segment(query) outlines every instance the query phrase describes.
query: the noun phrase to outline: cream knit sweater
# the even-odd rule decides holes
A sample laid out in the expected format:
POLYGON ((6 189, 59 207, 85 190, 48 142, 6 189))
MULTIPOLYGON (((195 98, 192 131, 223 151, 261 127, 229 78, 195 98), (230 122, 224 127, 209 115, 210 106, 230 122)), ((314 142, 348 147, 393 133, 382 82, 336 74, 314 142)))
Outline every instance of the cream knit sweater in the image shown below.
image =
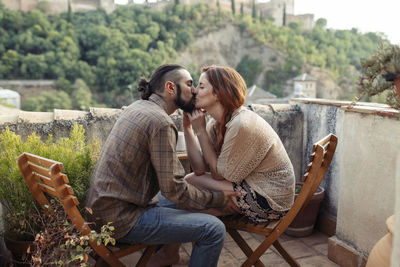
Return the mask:
MULTIPOLYGON (((233 112, 231 120, 226 125, 226 131, 220 155, 217 160, 217 170, 225 179, 234 183, 240 183, 244 178, 249 186, 262 196, 265 197, 272 209, 279 211, 286 211, 292 206, 294 199, 295 178, 292 164, 282 143, 279 137, 269 124, 265 120, 255 113, 245 108, 241 107, 233 112)), ((207 123, 207 130, 214 147, 216 147, 219 125, 213 118, 207 123)))

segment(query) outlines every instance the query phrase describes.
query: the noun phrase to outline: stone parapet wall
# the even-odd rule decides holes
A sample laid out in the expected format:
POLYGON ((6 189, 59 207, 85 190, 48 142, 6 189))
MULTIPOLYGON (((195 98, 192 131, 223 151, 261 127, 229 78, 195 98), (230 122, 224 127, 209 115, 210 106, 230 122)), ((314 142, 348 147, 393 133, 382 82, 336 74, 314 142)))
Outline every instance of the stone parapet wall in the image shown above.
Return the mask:
POLYGON ((370 103, 358 103, 354 105, 347 101, 331 101, 319 99, 297 99, 291 101, 299 105, 304 115, 303 142, 306 148, 303 156, 304 162, 311 143, 327 133, 332 132, 338 136, 338 146, 330 168, 322 184, 327 189, 325 200, 322 208, 323 212, 336 219, 336 235, 329 240, 328 257, 341 266, 362 266, 375 243, 387 233, 385 222, 387 218, 395 213, 395 202, 399 197, 395 192, 396 181, 400 181, 399 172, 396 159, 400 158, 400 140, 398 136, 400 129, 400 111, 393 109, 386 105, 370 103))
MULTIPOLYGON (((101 143, 105 141, 115 122, 123 109, 95 108, 90 108, 89 111, 63 110, 55 109, 54 112, 33 112, 17 111, 12 114, 0 115, 0 130, 4 129, 8 126, 13 131, 25 138, 33 132, 45 140, 50 133, 56 139, 62 137, 67 136, 73 127, 75 122, 84 126, 87 135, 89 139, 95 136, 100 139, 101 143)), ((262 117, 269 122, 281 138, 293 163, 296 174, 296 177, 301 177, 301 168, 302 160, 301 160, 303 141, 302 136, 303 116, 298 106, 285 104, 275 104, 270 106, 260 105, 252 105, 251 108, 262 117)), ((181 120, 181 111, 178 111, 171 115, 178 129, 182 131, 181 120)))

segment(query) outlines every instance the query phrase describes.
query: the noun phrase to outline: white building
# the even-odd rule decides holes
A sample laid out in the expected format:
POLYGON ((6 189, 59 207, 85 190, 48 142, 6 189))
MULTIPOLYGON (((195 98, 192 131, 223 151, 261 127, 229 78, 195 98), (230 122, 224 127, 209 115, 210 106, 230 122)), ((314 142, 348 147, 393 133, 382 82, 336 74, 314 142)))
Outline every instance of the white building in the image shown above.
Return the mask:
POLYGON ((15 108, 20 109, 20 95, 18 92, 7 89, 4 89, 0 87, 0 102, 6 103, 14 106, 15 108))
POLYGON ((303 73, 293 79, 294 83, 294 92, 299 98, 301 94, 303 97, 312 98, 316 98, 317 94, 317 89, 316 91, 317 83, 317 79, 310 75, 306 73, 303 73))

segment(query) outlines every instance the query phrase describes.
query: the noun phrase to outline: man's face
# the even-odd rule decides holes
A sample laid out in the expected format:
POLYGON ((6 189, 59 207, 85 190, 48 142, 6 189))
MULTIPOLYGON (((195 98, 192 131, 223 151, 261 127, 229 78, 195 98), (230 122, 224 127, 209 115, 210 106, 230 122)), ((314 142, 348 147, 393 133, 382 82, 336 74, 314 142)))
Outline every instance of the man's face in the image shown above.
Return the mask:
POLYGON ((177 107, 181 109, 185 112, 187 112, 191 113, 193 110, 195 106, 195 94, 193 93, 194 89, 193 84, 193 80, 190 74, 187 70, 182 69, 180 71, 182 75, 181 74, 181 79, 175 83, 177 92, 176 97, 173 102, 177 105, 177 107))

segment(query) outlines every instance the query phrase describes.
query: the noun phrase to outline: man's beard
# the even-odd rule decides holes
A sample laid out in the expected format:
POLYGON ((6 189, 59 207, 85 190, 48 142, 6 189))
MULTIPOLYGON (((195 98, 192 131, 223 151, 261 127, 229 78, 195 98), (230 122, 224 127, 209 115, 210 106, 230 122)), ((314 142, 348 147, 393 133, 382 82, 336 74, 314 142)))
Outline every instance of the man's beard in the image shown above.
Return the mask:
POLYGON ((193 94, 192 98, 187 102, 184 101, 181 97, 181 88, 179 84, 176 84, 177 88, 177 96, 174 100, 174 102, 177 106, 177 107, 181 109, 185 112, 191 113, 194 110, 195 106, 195 95, 193 94))

